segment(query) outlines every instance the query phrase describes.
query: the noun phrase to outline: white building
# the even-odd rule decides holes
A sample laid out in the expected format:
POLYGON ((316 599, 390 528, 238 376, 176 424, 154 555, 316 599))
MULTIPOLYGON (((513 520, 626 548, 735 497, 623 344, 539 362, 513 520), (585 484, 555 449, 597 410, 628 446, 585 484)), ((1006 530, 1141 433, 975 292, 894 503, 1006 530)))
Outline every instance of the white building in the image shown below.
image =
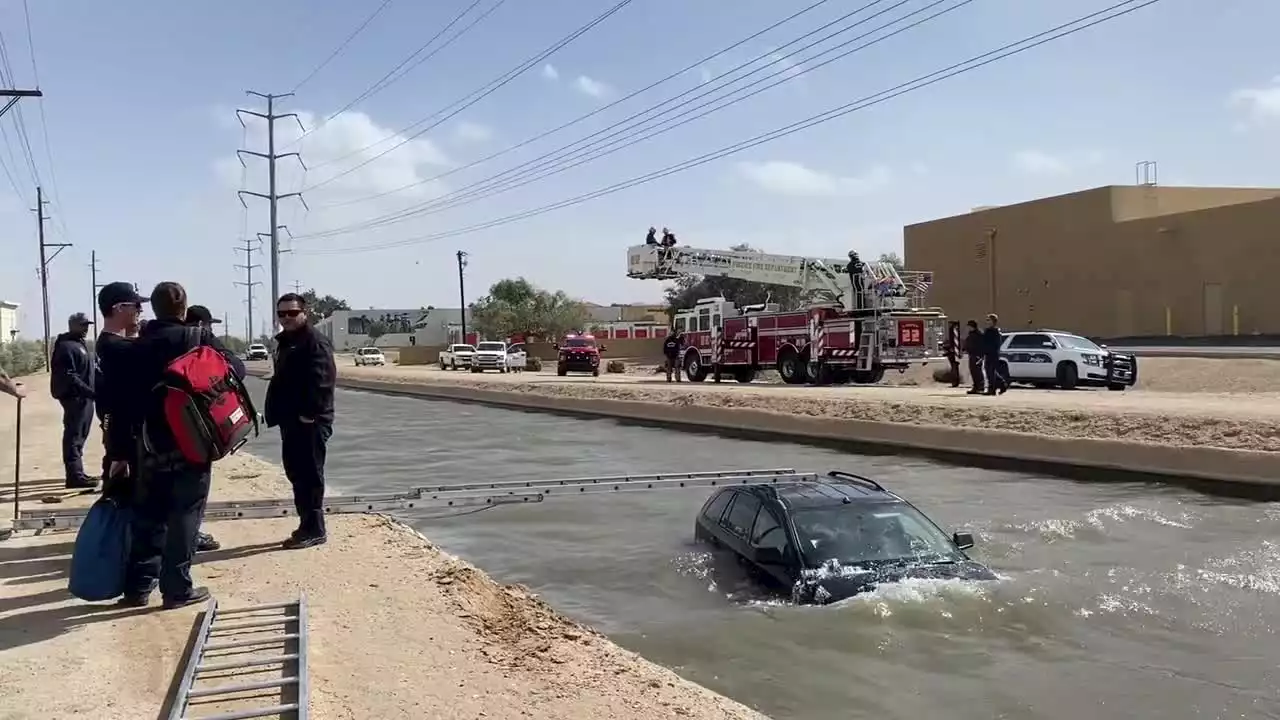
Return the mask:
MULTIPOLYGON (((376 309, 336 311, 330 316, 318 322, 315 328, 329 338, 335 350, 348 351, 375 344, 368 335, 369 326, 381 322, 385 331, 375 342, 378 347, 401 347, 417 345, 432 346, 447 344, 452 341, 450 333, 458 333, 462 314, 457 308, 419 308, 415 309, 376 309)), ((469 310, 466 317, 470 320, 469 310)))
POLYGON ((9 342, 16 337, 19 331, 19 323, 18 314, 19 304, 0 300, 0 344, 9 342))

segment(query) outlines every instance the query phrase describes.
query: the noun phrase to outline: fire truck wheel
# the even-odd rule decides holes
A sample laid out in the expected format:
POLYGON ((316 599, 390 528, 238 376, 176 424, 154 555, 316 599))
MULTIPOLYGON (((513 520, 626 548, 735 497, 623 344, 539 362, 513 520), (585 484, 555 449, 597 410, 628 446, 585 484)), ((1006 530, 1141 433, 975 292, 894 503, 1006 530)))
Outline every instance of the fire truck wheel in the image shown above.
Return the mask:
POLYGON ((801 370, 799 355, 792 349, 784 349, 777 362, 777 371, 784 382, 788 384, 797 384, 803 381, 803 374, 801 370))
POLYGON ((733 374, 736 381, 740 383, 749 383, 753 381, 755 376, 755 372, 754 368, 746 367, 748 368, 736 368, 733 370, 733 374))
POLYGON ((883 366, 869 371, 854 371, 852 377, 853 382, 860 384, 873 384, 878 383, 883 380, 885 372, 883 366))
POLYGON ((684 368, 687 379, 692 382, 700 382, 704 381, 708 373, 707 368, 701 362, 700 353, 692 352, 685 355, 684 368))

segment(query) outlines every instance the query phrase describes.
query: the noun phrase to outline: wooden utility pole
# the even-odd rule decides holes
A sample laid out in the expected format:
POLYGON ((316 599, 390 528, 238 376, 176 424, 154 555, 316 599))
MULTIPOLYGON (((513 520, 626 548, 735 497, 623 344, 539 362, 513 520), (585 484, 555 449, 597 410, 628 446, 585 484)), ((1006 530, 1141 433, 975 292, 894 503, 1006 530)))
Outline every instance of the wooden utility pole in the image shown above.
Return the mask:
POLYGON ((40 265, 40 277, 42 296, 44 337, 43 342, 43 348, 46 370, 50 367, 50 342, 51 331, 50 310, 48 292, 48 266, 64 248, 73 246, 69 243, 47 243, 45 239, 45 222, 48 218, 44 215, 44 206, 48 204, 43 195, 42 187, 37 186, 36 206, 33 210, 37 215, 40 265), (56 250, 51 256, 46 253, 48 249, 56 250))
POLYGON ((91 252, 91 261, 90 265, 91 271, 91 302, 93 317, 95 324, 95 328, 97 327, 98 317, 98 310, 97 295, 98 291, 102 286, 97 283, 98 261, 96 257, 96 250, 91 252))
POLYGON ((466 343, 467 333, 464 271, 467 264, 468 253, 460 250, 456 253, 458 265, 459 288, 460 296, 460 316, 461 336, 459 340, 460 343, 466 343))

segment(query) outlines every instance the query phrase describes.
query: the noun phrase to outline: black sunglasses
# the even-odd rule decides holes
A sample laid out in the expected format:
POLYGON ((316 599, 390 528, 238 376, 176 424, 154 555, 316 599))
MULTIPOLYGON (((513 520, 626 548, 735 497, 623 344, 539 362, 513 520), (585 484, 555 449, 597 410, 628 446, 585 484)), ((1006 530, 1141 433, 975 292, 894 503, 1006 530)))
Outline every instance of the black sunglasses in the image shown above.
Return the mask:
POLYGON ((302 310, 294 309, 287 310, 277 310, 277 317, 282 319, 285 318, 291 318, 300 316, 303 312, 302 310))

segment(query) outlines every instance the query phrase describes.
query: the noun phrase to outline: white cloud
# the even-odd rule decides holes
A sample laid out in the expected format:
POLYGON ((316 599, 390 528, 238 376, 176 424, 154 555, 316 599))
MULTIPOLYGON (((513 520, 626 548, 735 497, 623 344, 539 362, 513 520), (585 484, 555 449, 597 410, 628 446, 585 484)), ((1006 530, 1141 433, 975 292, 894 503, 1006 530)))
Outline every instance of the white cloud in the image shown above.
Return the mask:
POLYGON ((737 165, 740 174, 764 190, 782 195, 798 197, 829 197, 862 195, 888 185, 892 178, 890 171, 886 167, 876 166, 859 176, 839 176, 818 171, 799 163, 784 161, 769 161, 757 163, 745 162, 737 165))
POLYGON ((462 121, 455 126, 454 131, 455 138, 459 141, 467 143, 482 143, 487 141, 492 138, 493 134, 492 130, 487 126, 476 123, 466 121, 462 121))
POLYGON ((545 64, 542 70, 543 77, 550 80, 558 80, 560 76, 559 72, 556 67, 550 64, 545 64))
POLYGON ((574 83, 575 88, 582 93, 594 98, 602 98, 612 93, 611 86, 601 81, 596 80, 584 75, 579 75, 574 83))
POLYGON ((1270 85, 1257 88, 1245 88, 1234 91, 1229 98, 1229 105, 1240 109, 1245 115, 1247 122, 1254 124, 1258 124, 1280 120, 1280 76, 1273 78, 1270 85))
POLYGON ((1028 149, 1014 153, 1012 160, 1014 167, 1021 172, 1033 175, 1066 175, 1084 168, 1100 164, 1105 157, 1098 151, 1053 154, 1040 150, 1028 149))

